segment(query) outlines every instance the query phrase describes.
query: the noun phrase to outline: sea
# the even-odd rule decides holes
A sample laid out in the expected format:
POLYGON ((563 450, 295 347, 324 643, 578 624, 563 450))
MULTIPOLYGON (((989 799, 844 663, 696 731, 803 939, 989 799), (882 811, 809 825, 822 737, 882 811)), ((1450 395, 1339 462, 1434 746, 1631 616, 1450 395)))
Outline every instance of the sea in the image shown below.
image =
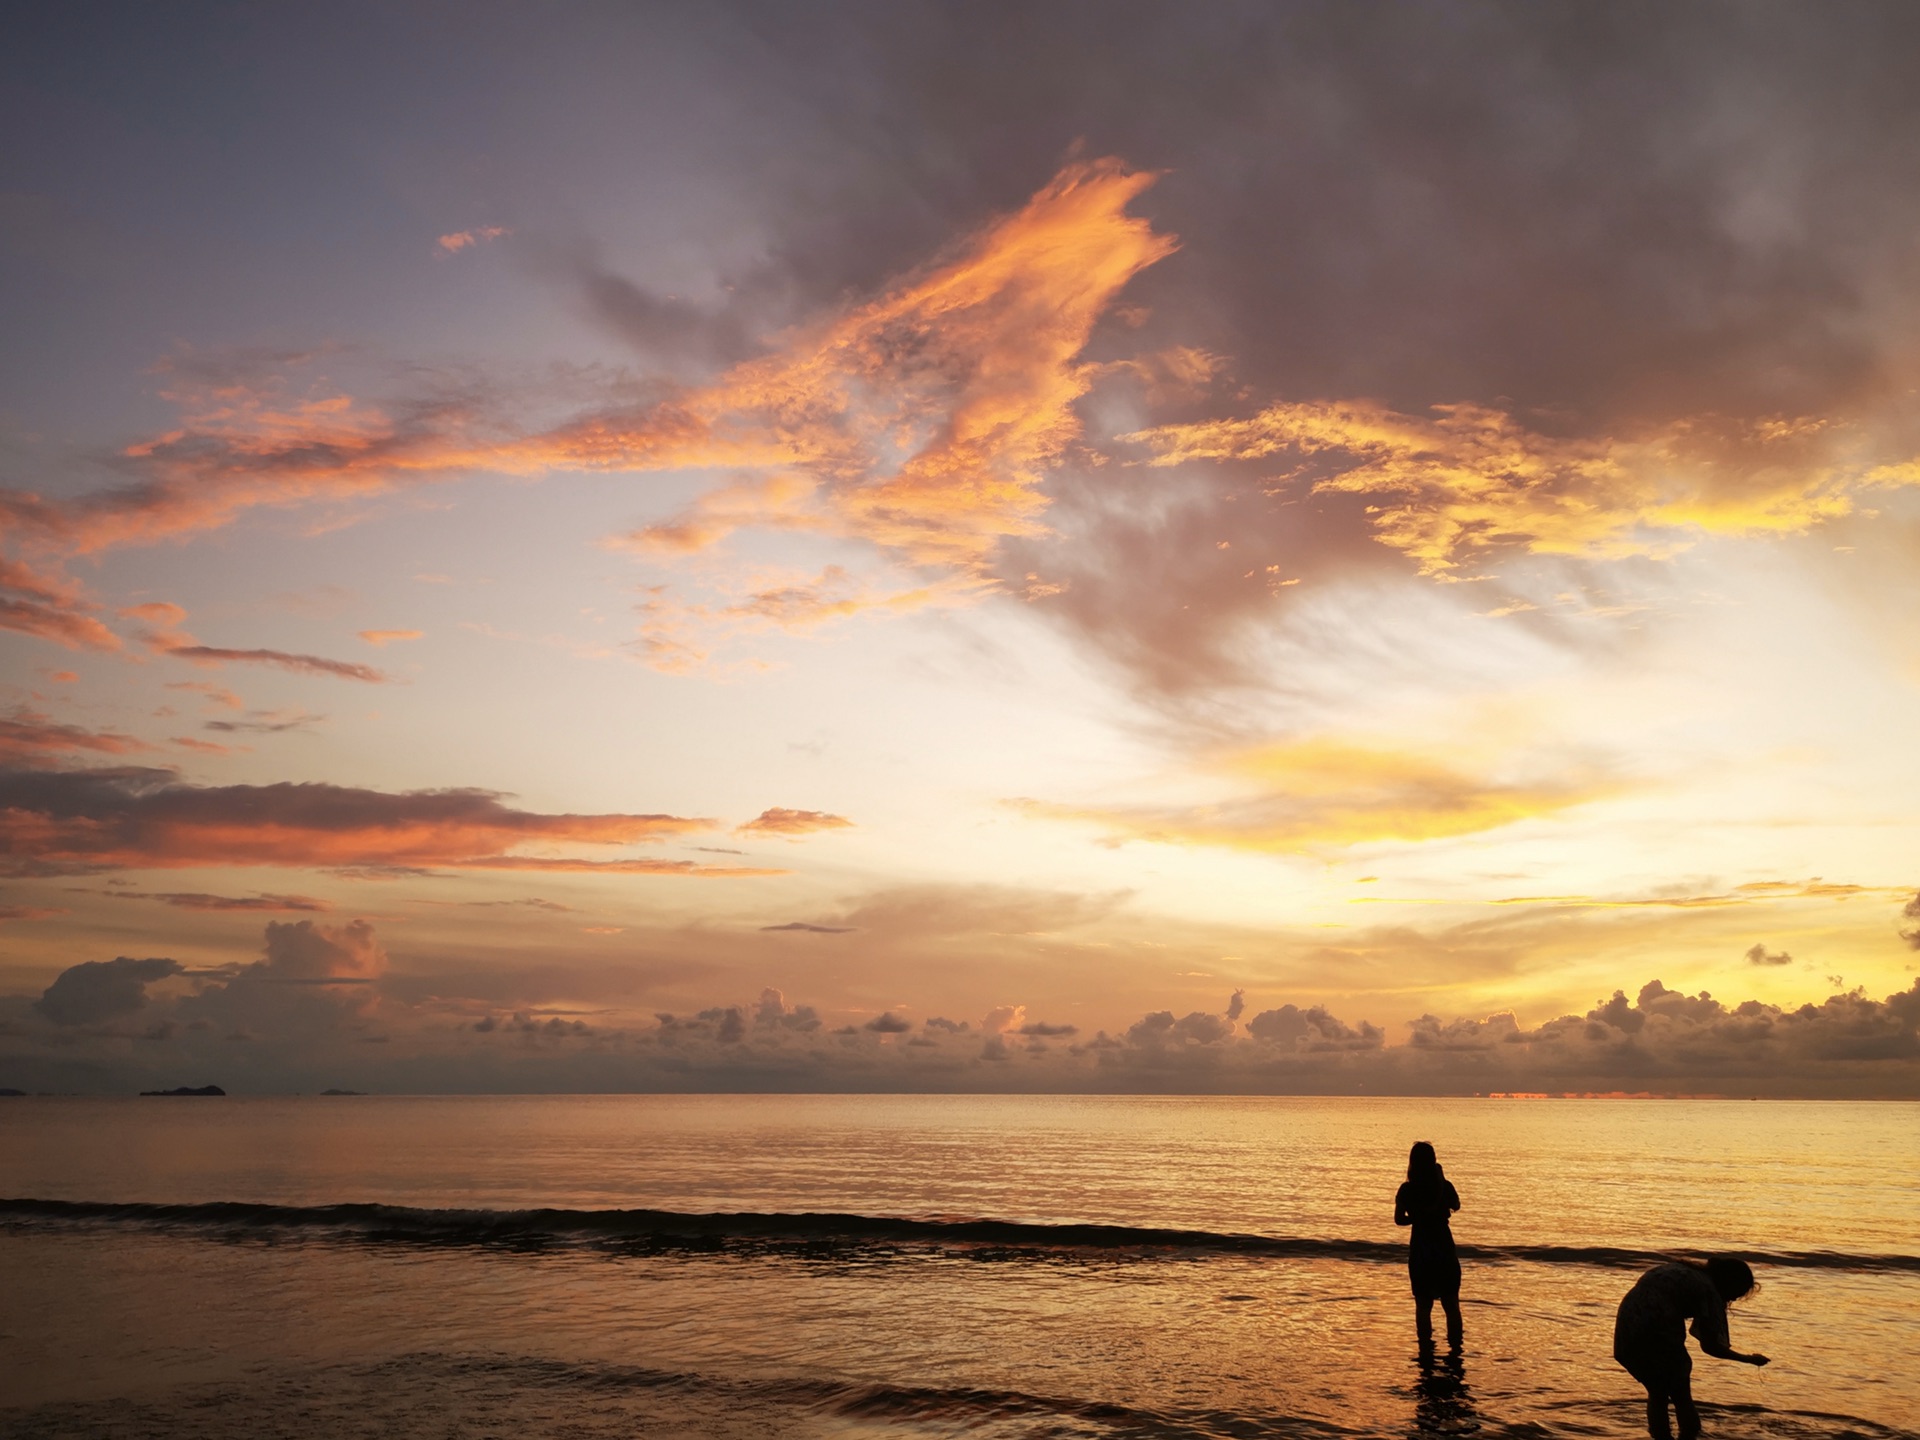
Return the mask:
POLYGON ((1694 1387, 1710 1437, 1917 1437, 1920 1417, 1920 1104, 1697 1100, 864 1096, 327 1097, 0 1099, 0 1436, 335 1440, 339 1437, 1030 1437, 1643 1436, 1645 1395, 1609 1357, 1613 1311, 1640 1271, 1669 1257, 1743 1254, 1761 1283, 1732 1313, 1733 1345, 1774 1357, 1763 1369, 1695 1356, 1694 1387), (1458 1192, 1466 1341, 1457 1354, 1419 1350, 1393 1201, 1412 1141, 1430 1139, 1458 1192))

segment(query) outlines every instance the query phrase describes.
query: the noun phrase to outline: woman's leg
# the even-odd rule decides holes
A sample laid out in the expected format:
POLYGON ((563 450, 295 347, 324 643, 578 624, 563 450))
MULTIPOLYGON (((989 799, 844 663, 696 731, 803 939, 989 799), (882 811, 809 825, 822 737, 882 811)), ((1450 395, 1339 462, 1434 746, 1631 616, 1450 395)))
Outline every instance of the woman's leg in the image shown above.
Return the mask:
POLYGON ((1678 1421, 1680 1440, 1694 1440, 1701 1432, 1700 1418, 1690 1392, 1690 1376, 1682 1376, 1672 1394, 1674 1408, 1678 1421))
POLYGON ((1668 1416, 1668 1396, 1666 1391, 1649 1386, 1646 1410, 1648 1432, 1652 1440, 1672 1440, 1672 1432, 1668 1416))
POLYGON ((1440 1297, 1446 1318, 1447 1339, 1450 1346, 1457 1349, 1463 1342, 1463 1323, 1457 1292, 1440 1297))
POLYGON ((1433 1296, 1415 1296, 1417 1339, 1422 1346, 1430 1346, 1432 1342, 1432 1320, 1431 1311, 1433 1303, 1433 1296))

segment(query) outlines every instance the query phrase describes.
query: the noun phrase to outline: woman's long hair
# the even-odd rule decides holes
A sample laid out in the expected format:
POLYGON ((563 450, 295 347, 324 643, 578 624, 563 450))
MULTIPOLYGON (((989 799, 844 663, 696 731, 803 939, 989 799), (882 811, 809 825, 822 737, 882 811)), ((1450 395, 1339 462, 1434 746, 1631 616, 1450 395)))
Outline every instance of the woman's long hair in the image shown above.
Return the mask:
POLYGON ((1714 1256, 1705 1261, 1704 1268, 1717 1291, 1728 1304, 1754 1293, 1757 1287, 1751 1268, 1744 1260, 1734 1256, 1714 1256))
POLYGON ((1444 1178, 1444 1173, 1437 1160, 1435 1149, 1430 1142, 1423 1140, 1414 1143, 1410 1150, 1407 1174, 1407 1181, 1423 1188, 1436 1184, 1444 1178))

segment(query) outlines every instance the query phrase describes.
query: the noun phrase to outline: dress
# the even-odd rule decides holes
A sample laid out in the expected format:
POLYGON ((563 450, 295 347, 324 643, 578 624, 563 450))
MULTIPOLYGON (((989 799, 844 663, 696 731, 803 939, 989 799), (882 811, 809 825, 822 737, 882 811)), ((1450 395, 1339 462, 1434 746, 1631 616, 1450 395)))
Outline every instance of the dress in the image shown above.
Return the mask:
POLYGON ((1441 1175, 1428 1180, 1404 1182, 1397 1190, 1395 1205, 1397 1223, 1410 1223, 1412 1231, 1408 1255, 1409 1280, 1416 1300, 1451 1299, 1457 1296, 1461 1281, 1461 1273, 1449 1222, 1450 1214, 1461 1207, 1456 1188, 1441 1175))
POLYGON ((1730 1349, 1726 1304, 1703 1267, 1680 1263, 1664 1263, 1644 1273, 1619 1304, 1614 1333, 1614 1358, 1651 1392, 1669 1393, 1688 1384, 1692 1364, 1686 1345, 1687 1320, 1692 1320, 1692 1333, 1708 1354, 1726 1354, 1730 1349))

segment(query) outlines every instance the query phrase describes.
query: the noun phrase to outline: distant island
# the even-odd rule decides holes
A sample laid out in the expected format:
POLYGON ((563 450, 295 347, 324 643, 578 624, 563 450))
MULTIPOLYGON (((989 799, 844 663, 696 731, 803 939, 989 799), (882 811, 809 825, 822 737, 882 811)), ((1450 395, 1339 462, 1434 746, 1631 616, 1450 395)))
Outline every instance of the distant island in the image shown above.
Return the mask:
POLYGON ((19 1097, 27 1095, 28 1092, 19 1089, 4 1087, 0 1087, 0 1097, 19 1097))
POLYGON ((329 1088, 320 1092, 324 1096, 360 1096, 366 1093, 358 1090, 339 1088, 329 1088))
POLYGON ((200 1087, 180 1087, 163 1090, 154 1090, 139 1092, 143 1096, 216 1097, 223 1097, 227 1093, 218 1085, 207 1085, 200 1087))

